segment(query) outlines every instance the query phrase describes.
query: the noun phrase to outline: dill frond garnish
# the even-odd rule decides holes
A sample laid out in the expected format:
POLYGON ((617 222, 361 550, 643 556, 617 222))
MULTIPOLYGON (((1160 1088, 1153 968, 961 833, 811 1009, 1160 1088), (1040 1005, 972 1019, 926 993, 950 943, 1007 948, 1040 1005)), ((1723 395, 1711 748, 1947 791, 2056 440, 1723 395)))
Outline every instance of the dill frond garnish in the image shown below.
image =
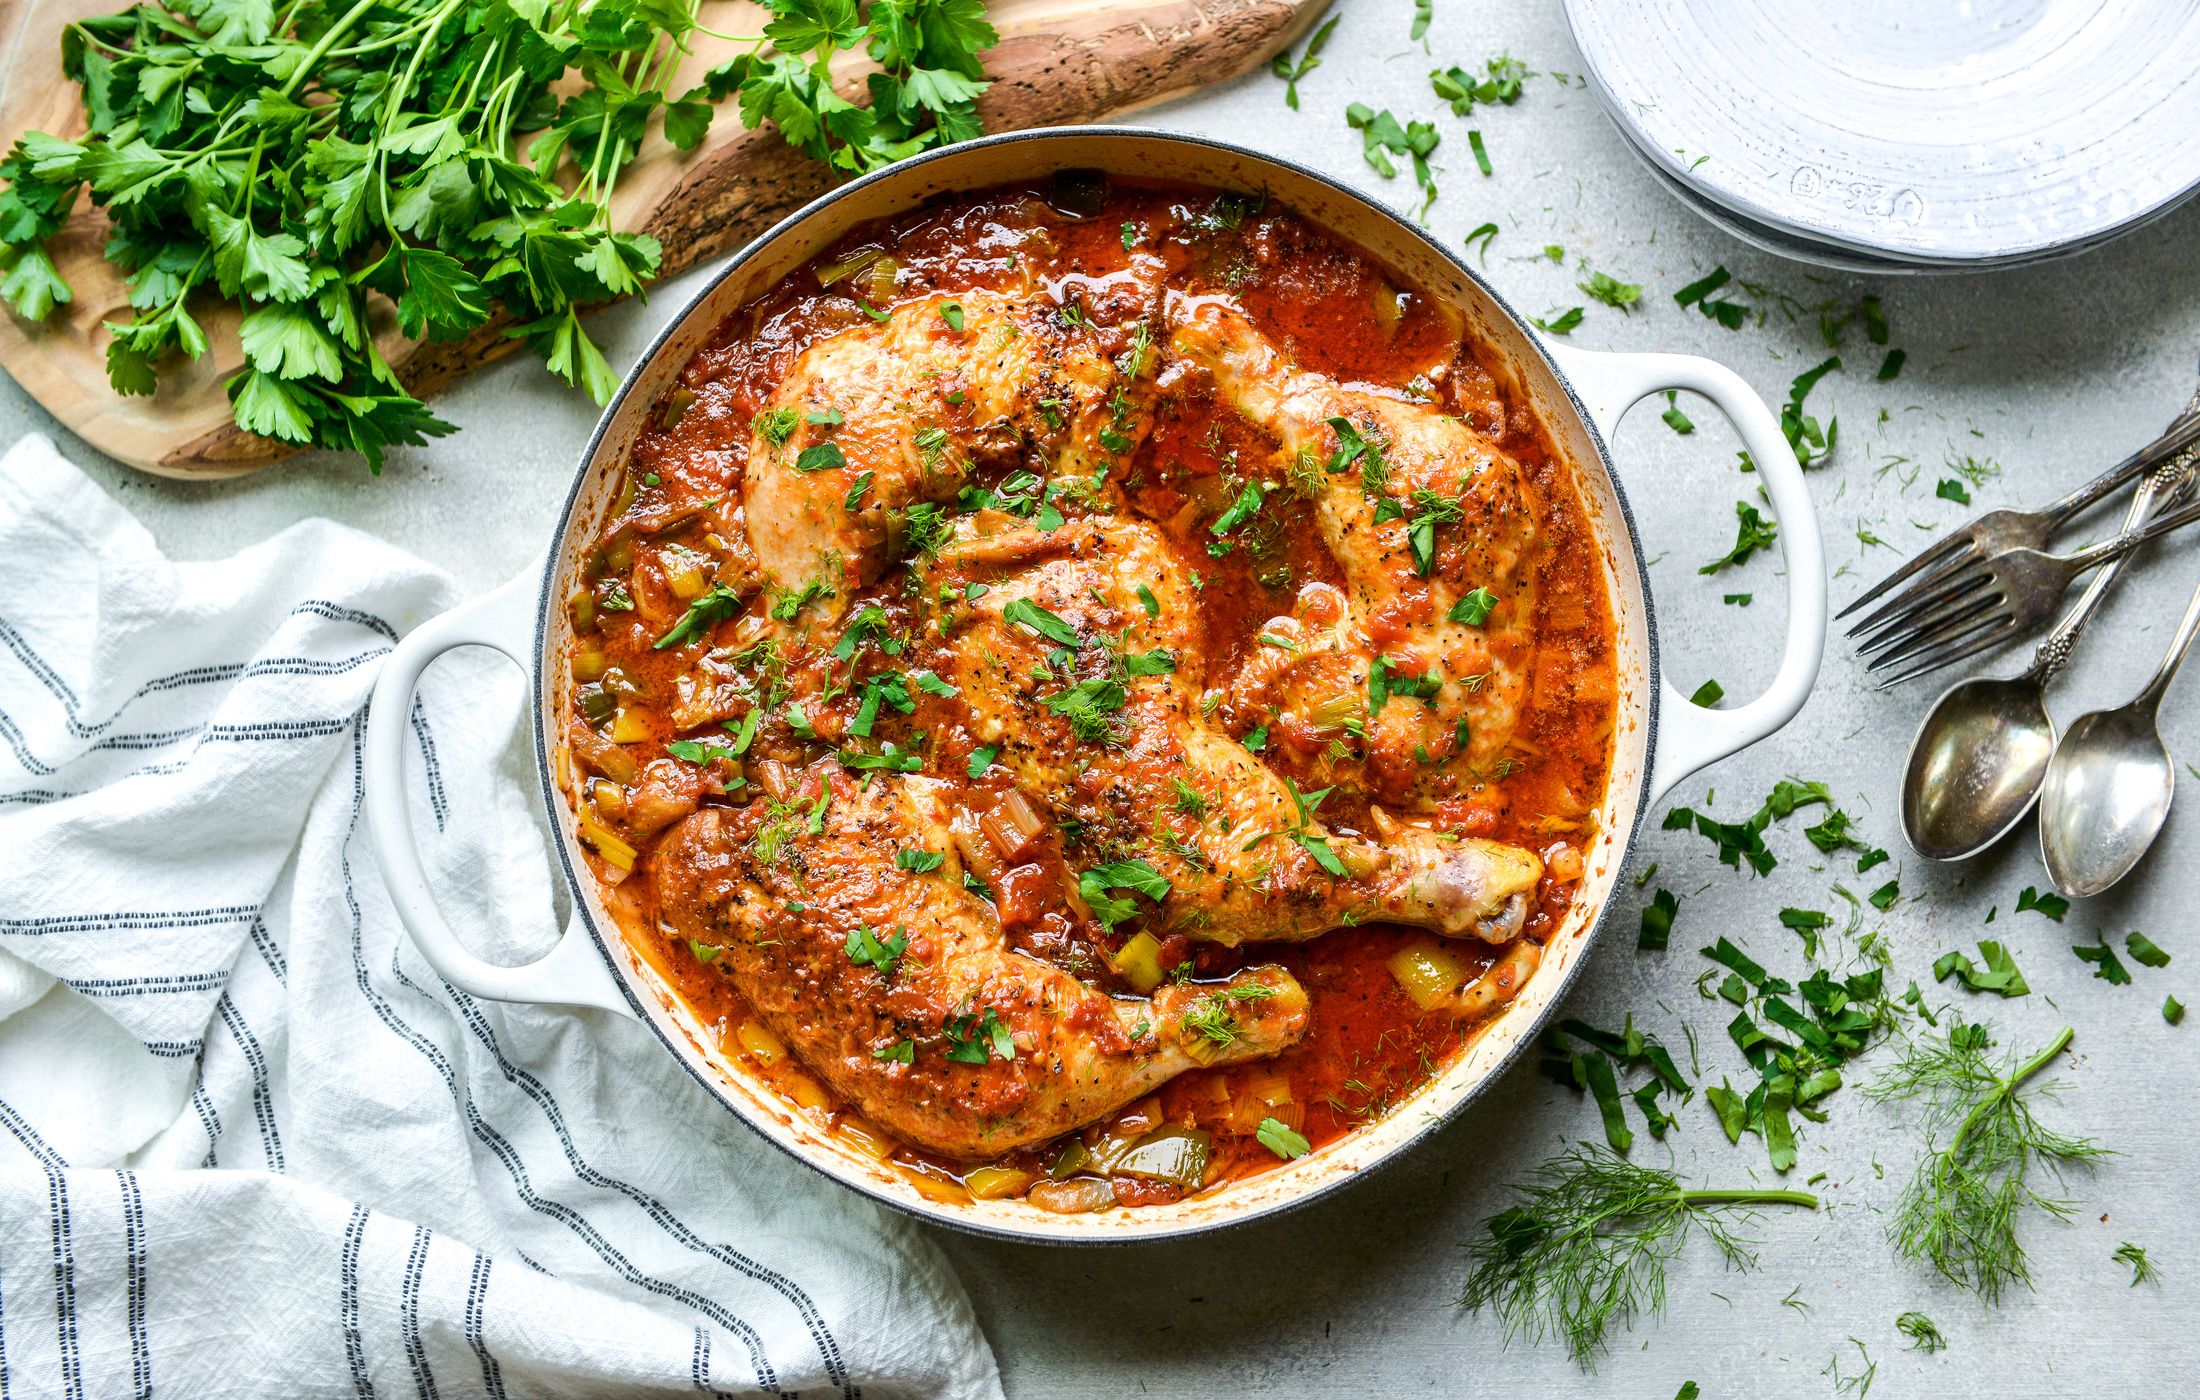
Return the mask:
POLYGON ((1817 1207, 1817 1195, 1788 1189, 1683 1189, 1675 1174, 1590 1148, 1570 1150, 1545 1162, 1518 1190, 1524 1201, 1484 1221, 1488 1234, 1467 1244, 1474 1267, 1460 1299, 1462 1306, 1495 1311, 1508 1333, 1537 1341, 1554 1334, 1562 1338, 1576 1361, 1589 1366, 1614 1322, 1626 1328, 1643 1312, 1659 1317, 1666 1306, 1666 1271, 1695 1226, 1708 1235, 1729 1267, 1746 1270, 1755 1264, 1750 1241, 1735 1233, 1734 1221, 1752 1218, 1762 1205, 1817 1207))
POLYGON ((2033 1167, 2043 1167, 2061 1181, 2068 1167, 2092 1164, 2110 1153, 2092 1140, 2059 1133, 2038 1121, 2027 1097, 2053 1093, 2053 1082, 2031 1083, 2067 1046, 2074 1032, 2067 1026, 2031 1058, 1997 1067, 1988 1056, 1990 1040, 1983 1024, 1952 1024, 1936 1036, 1914 1043, 1868 1092, 1880 1102, 1914 1104, 1928 1146, 1888 1225, 1888 1234, 1899 1255, 1930 1264, 1947 1279, 1993 1303, 2011 1283, 2031 1284, 2018 1226, 2027 1205, 2067 1219, 2074 1204, 2043 1193, 2034 1183, 2033 1167))

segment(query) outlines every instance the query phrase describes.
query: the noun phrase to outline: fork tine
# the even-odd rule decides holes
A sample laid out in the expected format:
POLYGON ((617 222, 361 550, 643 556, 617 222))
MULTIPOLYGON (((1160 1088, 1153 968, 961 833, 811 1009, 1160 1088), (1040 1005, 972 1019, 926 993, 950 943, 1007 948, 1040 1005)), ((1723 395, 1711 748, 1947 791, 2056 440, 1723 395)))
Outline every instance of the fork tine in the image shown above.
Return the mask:
POLYGON ((1936 572, 1975 557, 1977 553, 1976 540, 1966 528, 1924 549, 1882 579, 1835 615, 1836 620, 1847 616, 1911 576, 1922 571, 1936 572))
POLYGON ((1857 624, 1849 633, 1861 651, 1882 645, 1890 634, 1912 630, 1922 617, 1950 603, 1966 599, 1992 583, 1994 578, 1989 570, 1980 567, 1952 575, 1929 590, 1906 594, 1896 602, 1885 605, 1857 624))
POLYGON ((1846 635, 1857 638, 1934 599, 1960 590, 1965 580, 1976 578, 1989 566, 1989 561, 1974 552, 1951 556, 1940 564, 1919 574, 1868 614, 1852 623, 1846 635))
POLYGON ((1950 602, 1912 624, 1894 629, 1877 637, 1857 654, 1869 658, 1871 667, 1882 667, 1947 639, 1956 630, 1981 615, 2005 609, 2005 596, 1999 588, 1980 589, 1950 602))
POLYGON ((1879 680, 1875 689, 1883 691, 1947 666, 2010 640, 2015 631, 2006 618, 1997 618, 1998 625, 1991 626, 1973 636, 1950 643, 1896 675, 1879 680))
POLYGON ((1881 671, 1917 658, 1937 647, 1965 638, 1980 627, 1988 627, 2000 619, 2013 620, 2013 616, 2000 597, 1994 597, 1946 619, 1941 619, 1927 630, 1913 632, 1873 658, 1863 669, 1867 671, 1881 671))

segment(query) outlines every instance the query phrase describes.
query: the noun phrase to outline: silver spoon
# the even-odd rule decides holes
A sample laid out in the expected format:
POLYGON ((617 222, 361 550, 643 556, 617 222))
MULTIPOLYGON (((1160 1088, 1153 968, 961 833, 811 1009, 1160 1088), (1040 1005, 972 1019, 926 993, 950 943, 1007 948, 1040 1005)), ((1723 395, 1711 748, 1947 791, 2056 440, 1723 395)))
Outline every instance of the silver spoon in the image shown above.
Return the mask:
MULTIPOLYGON (((2045 685, 2067 664, 2088 619, 2112 585, 2123 563, 2119 558, 2098 570, 2077 602, 2040 644, 2030 667, 2014 679, 1976 678, 1960 682, 1943 693, 1920 726, 1908 753, 1899 796, 1904 837, 1921 856, 1942 861, 1962 860, 1991 846, 2023 819, 2036 800, 2058 737, 2044 700, 2045 685)), ((2126 530, 2141 524, 2189 484, 2200 454, 2189 450, 2142 479, 2126 515, 2126 530)))
POLYGON ((2041 794, 2041 851, 2048 872, 2058 889, 2077 897, 2100 894, 2126 875, 2150 848, 2166 819, 2174 794, 2175 766, 2157 727, 2161 700, 2200 629, 2200 589, 2196 589, 2168 650, 2154 676, 2133 700, 2120 708, 2086 714, 2073 723, 2048 764, 2041 794))

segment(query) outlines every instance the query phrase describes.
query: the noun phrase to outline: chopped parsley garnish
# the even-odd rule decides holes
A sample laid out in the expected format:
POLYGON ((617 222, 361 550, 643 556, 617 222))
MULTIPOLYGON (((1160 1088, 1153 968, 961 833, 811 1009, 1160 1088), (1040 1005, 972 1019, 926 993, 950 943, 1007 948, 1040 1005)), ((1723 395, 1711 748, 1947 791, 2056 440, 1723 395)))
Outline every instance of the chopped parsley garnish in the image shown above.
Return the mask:
POLYGON ((2096 945, 2072 945, 2072 953, 2081 960, 2094 964, 2094 977, 2108 982, 2112 985, 2129 985, 2132 981, 2131 975, 2105 939, 2096 945))
POLYGON ((1024 598, 1009 600, 1002 612, 1004 621, 1025 626, 1062 646, 1076 648, 1082 646, 1082 640, 1074 628, 1060 616, 1024 598))
POLYGON ((721 757, 730 759, 735 756, 733 751, 727 747, 695 740, 673 740, 665 745, 666 751, 674 757, 683 761, 700 765, 706 765, 721 757))
POLYGON ((899 868, 916 873, 927 873, 941 868, 945 858, 943 853, 920 849, 904 849, 897 852, 896 863, 899 868))
POLYGON ((1964 987, 1973 991, 1995 993, 2005 998, 2028 996, 2030 989, 2012 956, 2002 944, 1983 940, 1978 944, 1983 968, 1959 950, 1945 953, 1932 965, 1935 982, 1944 981, 1951 975, 1957 976, 1964 987))
POLYGON ((2164 1021, 2173 1026, 2179 1024, 2183 1018, 2185 1009, 2182 1003, 2173 995, 2165 996, 2162 1012, 2164 1021))
POLYGON ((1371 719, 1379 714, 1392 696, 1405 696, 1425 701, 1437 695, 1442 685, 1442 678, 1433 672, 1416 675, 1399 672, 1387 656, 1377 656, 1369 667, 1368 712, 1371 719))
POLYGON ((1248 482, 1234 502, 1210 527, 1210 533, 1219 536, 1224 535, 1260 510, 1264 497, 1262 489, 1258 482, 1248 482))
POLYGON ((1390 157, 1396 155, 1410 158, 1416 180, 1424 195, 1423 212, 1437 195, 1428 160, 1429 155, 1440 142, 1440 135, 1432 123, 1416 120, 1402 126, 1388 109, 1378 112, 1359 102, 1353 102, 1346 108, 1347 125, 1363 134, 1363 158, 1385 179, 1395 177, 1397 169, 1390 157))
POLYGON ((837 751, 836 756, 842 766, 852 771, 891 771, 909 773, 921 771, 923 762, 916 754, 898 750, 896 745, 889 741, 881 745, 881 751, 875 754, 845 749, 837 751))
POLYGON ((845 954, 854 964, 871 966, 884 977, 891 979, 908 942, 906 930, 898 927, 895 934, 884 940, 879 939, 868 926, 859 926, 850 932, 844 945, 845 954))
POLYGON ((1161 613, 1161 607, 1155 595, 1147 585, 1142 583, 1137 586, 1135 591, 1143 609, 1149 618, 1158 618, 1161 613))
POLYGON ((1948 500, 1964 506, 1969 506, 1974 502, 1969 488, 1962 482, 1954 478, 1946 478, 1939 481, 1936 487, 1935 494, 1938 499, 1948 500))
POLYGON ((874 1059, 896 1062, 904 1064, 913 1064, 915 1051, 915 1046, 912 1040, 904 1039, 890 1045, 873 1049, 871 1053, 874 1059))
POLYGON ((844 499, 844 510, 852 514, 858 510, 861 499, 874 483, 875 475, 874 471, 867 470, 862 472, 856 477, 844 499))
POLYGON ((1840 357, 1832 356, 1792 380, 1789 398, 1782 406, 1780 413, 1781 428, 1794 451, 1799 464, 1808 468, 1822 462, 1833 453, 1839 420, 1831 419, 1822 430, 1816 418, 1804 413, 1803 404, 1814 387, 1825 375, 1842 367, 1840 357))
POLYGON ((1568 334, 1582 323, 1585 317, 1584 307, 1576 306, 1560 312, 1547 313, 1547 318, 1530 318, 1534 325, 1551 333, 1561 335, 1568 334))
POLYGON ((1306 1155, 1311 1149, 1309 1141, 1300 1133, 1273 1116, 1263 1118, 1256 1131, 1256 1140, 1281 1159, 1290 1160, 1306 1155))
POLYGON ((1660 413, 1660 417, 1676 434, 1687 435, 1694 431, 1694 424, 1677 405, 1677 391, 1667 391, 1668 407, 1660 413))
POLYGON ((1485 222, 1468 233, 1465 238, 1465 245, 1471 248, 1477 248, 1480 262, 1485 266, 1490 243, 1501 230, 1495 222, 1485 222))
POLYGON ((1136 915, 1140 909, 1134 900, 1109 894, 1110 890, 1129 890, 1159 902, 1170 893, 1171 882, 1143 858, 1105 864, 1083 872, 1078 881, 1079 892, 1096 919, 1109 928, 1136 915))
POLYGON ((949 1044, 946 1058, 954 1062, 984 1065, 990 1054, 1006 1062, 1016 1059, 1016 1049, 1010 1029, 1000 1021, 996 1011, 989 1006, 981 1017, 964 1015, 949 1018, 943 1029, 949 1044))
POLYGON ((1485 61, 1486 78, 1477 79, 1469 69, 1459 66, 1429 73, 1429 79, 1434 95, 1450 104, 1454 115, 1463 118, 1470 116, 1477 103, 1511 105, 1521 97, 1524 80, 1534 75, 1522 62, 1506 54, 1485 61))
POLYGON ((1700 313, 1730 330, 1737 330, 1743 325, 1748 313, 1747 306, 1730 301, 1710 299, 1712 294, 1732 281, 1732 274, 1722 264, 1704 277, 1688 284, 1674 294, 1674 301, 1681 306, 1696 306, 1700 313))
POLYGON ((804 473, 814 473, 818 471, 840 469, 846 467, 846 460, 841 448, 836 443, 827 442, 813 444, 803 449, 793 464, 795 470, 804 473))
POLYGON ((953 332, 961 333, 965 326, 965 315, 962 306, 957 302, 950 301, 942 304, 939 309, 940 316, 953 332))
POLYGON ((2126 946, 2131 957, 2144 966, 2155 969, 2167 966, 2171 960, 2171 955, 2157 946, 2142 933, 2135 931, 2127 935, 2126 946))
POLYGON ((724 585, 716 585, 690 603, 688 609, 676 623, 653 643, 654 651, 702 638, 718 623, 734 616, 742 606, 741 596, 733 589, 724 585))
POLYGON ((1663 950, 1668 947, 1671 929, 1677 912, 1678 900, 1672 892, 1661 887, 1654 894, 1651 901, 1641 912, 1637 946, 1639 950, 1663 950))
POLYGON ((911 681, 922 691, 943 698, 953 698, 960 694, 959 688, 946 681, 930 670, 917 670, 910 674, 911 681))
POLYGON ((1588 279, 1577 284, 1579 290, 1594 299, 1613 308, 1628 311, 1639 302, 1642 291, 1640 284, 1626 284, 1601 271, 1593 271, 1588 279))
POLYGON ((973 750, 969 758, 966 769, 968 776, 973 779, 981 777, 999 757, 1000 745, 986 745, 973 750))
POLYGON ((804 421, 813 426, 834 427, 844 424, 845 415, 838 409, 829 408, 824 410, 810 412, 804 415, 804 421))
POLYGON ((1736 514, 1739 521, 1735 546, 1723 557, 1701 566, 1697 572, 1704 575, 1715 574, 1730 566, 1738 566, 1746 562, 1757 550, 1771 547, 1777 539, 1777 523, 1766 518, 1752 505, 1745 501, 1736 501, 1736 514))
POLYGON ((1271 73, 1286 82, 1285 102, 1293 110, 1298 110, 1300 105, 1296 83, 1321 65, 1319 55, 1341 19, 1341 15, 1333 15, 1313 33, 1299 57, 1294 61, 1287 48, 1275 56, 1271 64, 1271 73))
POLYGON ((1493 165, 1487 150, 1482 132, 1478 129, 1469 129, 1468 140, 1471 152, 1481 173, 1486 177, 1494 174, 1493 165))
POLYGON ((686 944, 698 962, 708 965, 715 962, 722 954, 724 950, 723 946, 706 944, 690 938, 686 944))
POLYGON ((2052 891, 2042 894, 2028 885, 2020 893, 2015 906, 2017 912, 2037 912, 2053 921, 2060 922, 2071 906, 2068 899, 2052 891))

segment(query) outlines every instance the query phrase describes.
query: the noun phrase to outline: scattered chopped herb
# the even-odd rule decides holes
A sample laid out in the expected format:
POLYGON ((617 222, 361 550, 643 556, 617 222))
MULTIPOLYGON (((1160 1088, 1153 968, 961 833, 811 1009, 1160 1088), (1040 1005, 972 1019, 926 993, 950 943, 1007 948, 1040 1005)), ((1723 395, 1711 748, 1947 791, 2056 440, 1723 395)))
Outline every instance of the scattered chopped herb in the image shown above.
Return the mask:
POLYGON ((793 464, 795 470, 804 473, 841 469, 847 465, 843 451, 836 443, 826 442, 813 444, 803 449, 793 464))
POLYGON ((1459 599, 1447 613, 1448 620, 1471 626, 1482 626, 1498 602, 1497 596, 1485 588, 1477 587, 1459 599))
POLYGON ((1667 949, 1672 925, 1677 911, 1678 899, 1672 892, 1661 887, 1655 892, 1650 903, 1642 910, 1637 944, 1638 950, 1662 950, 1667 949))
POLYGON ((1690 703, 1706 708, 1716 706, 1724 697, 1725 692, 1720 682, 1715 679, 1708 679, 1690 696, 1690 703))
POLYGON ((1973 991, 1997 993, 2005 998, 2026 997, 2030 989, 2011 955, 2000 943, 1981 940, 1979 947, 1983 968, 1975 964, 1961 951, 1952 951, 1943 955, 1933 964, 1935 981, 1945 981, 1951 974, 1958 976, 1964 986, 1973 991))
POLYGON ((1289 1160, 1304 1156, 1311 1150, 1310 1142, 1299 1132, 1272 1116, 1263 1118, 1256 1131, 1256 1139, 1279 1158, 1289 1160))
POLYGON ((2126 944, 2127 950, 2132 958, 2144 966, 2157 969, 2167 966, 2171 961, 2171 956, 2156 945, 2142 933, 2135 931, 2127 935, 2126 944))
POLYGON ((660 650, 705 637, 718 623, 734 616, 742 606, 741 596, 733 589, 724 585, 716 585, 692 601, 681 618, 653 643, 653 650, 660 650))
POLYGON ((874 471, 867 470, 858 474, 844 498, 844 510, 852 514, 859 509, 861 499, 871 487, 875 479, 874 471))
POLYGON ((902 869, 917 873, 927 873, 941 868, 945 858, 943 853, 920 849, 903 849, 897 853, 896 864, 902 869))
POLYGON ((1660 413, 1661 418, 1676 434, 1687 435, 1694 431, 1694 424, 1677 406, 1677 391, 1667 391, 1668 407, 1660 413))
POLYGON ((1639 302, 1642 290, 1640 284, 1626 284, 1601 271, 1593 271, 1588 279, 1577 284, 1578 288, 1590 297, 1616 309, 1627 311, 1639 302))
POLYGON ((1495 222, 1487 222, 1478 226, 1467 234, 1464 241, 1466 246, 1477 249, 1481 263, 1486 267, 1487 253, 1491 242, 1501 229, 1495 222))
POLYGON ((2182 1003, 2173 995, 2168 995, 2165 999, 2162 1009, 2164 1021, 2173 1026, 2179 1024, 2183 1018, 2185 1009, 2182 1003))
POLYGON ((1548 319, 1530 317, 1533 324, 1553 334, 1568 334, 1582 323, 1586 313, 1582 307, 1576 306, 1557 313, 1547 313, 1548 319))
POLYGON ((2053 891, 2043 894, 2039 893, 2032 887, 2028 886, 2020 892, 2015 908, 2017 912, 2036 911, 2053 921, 2060 922, 2071 905, 2068 899, 2053 891))
POLYGON ((2104 940, 2096 945, 2073 945, 2071 952, 2081 960, 2094 964, 2094 977, 2108 982, 2112 985, 2129 985, 2132 981, 2131 975, 2113 949, 2104 940))
POLYGON ((949 1044, 946 1058, 954 1062, 984 1065, 990 1056, 1012 1062, 1016 1057, 1016 1049, 1010 1029, 999 1020, 996 1010, 988 1007, 981 1016, 963 1015, 950 1017, 942 1027, 949 1044))
POLYGON ((1082 640, 1074 628, 1058 615, 1024 598, 1009 600, 1002 612, 1004 621, 1025 626, 1064 647, 1076 648, 1082 646, 1082 640))
POLYGON ((958 302, 950 301, 942 304, 939 308, 939 315, 952 331, 959 333, 965 329, 965 311, 958 302))
POLYGON ((1937 498, 1951 501, 1966 506, 1972 505, 1973 500, 1970 490, 1959 480, 1952 478, 1945 478, 1938 482, 1935 493, 1937 498))
POLYGON ((1887 351, 1876 374, 1877 380, 1884 382, 1896 379, 1904 366, 1907 356, 1906 350, 1898 348, 1887 351))
POLYGON ((1699 568, 1699 574, 1708 575, 1715 574, 1730 566, 1738 566, 1744 563, 1760 549, 1769 548, 1777 539, 1777 523, 1767 519, 1752 505, 1745 501, 1737 501, 1735 509, 1739 524, 1735 545, 1726 555, 1699 568))
POLYGON ((986 745, 973 750, 967 764, 967 773, 970 778, 976 779, 982 776, 992 765, 998 757, 999 745, 986 745))
POLYGON ((1488 153, 1482 133, 1479 129, 1469 129, 1468 134, 1468 142, 1478 168, 1485 177, 1490 176, 1494 173, 1492 163, 1488 153))
POLYGON ((1296 111, 1300 106, 1296 83, 1321 65, 1320 54, 1340 20, 1341 14, 1331 17, 1314 32, 1297 60, 1292 60, 1287 49, 1277 54, 1271 64, 1271 72, 1287 84, 1285 98, 1287 106, 1296 111))
POLYGON ((1129 890, 1158 902, 1170 893, 1171 882, 1150 863, 1141 858, 1105 864, 1083 872, 1078 881, 1079 892, 1096 919, 1109 929, 1137 914, 1140 907, 1132 900, 1107 893, 1112 890, 1129 890))
POLYGON ((869 927, 860 925, 849 933, 844 946, 846 955, 854 964, 871 966, 884 977, 891 979, 908 942, 906 930, 898 928, 893 936, 880 940, 869 927))

